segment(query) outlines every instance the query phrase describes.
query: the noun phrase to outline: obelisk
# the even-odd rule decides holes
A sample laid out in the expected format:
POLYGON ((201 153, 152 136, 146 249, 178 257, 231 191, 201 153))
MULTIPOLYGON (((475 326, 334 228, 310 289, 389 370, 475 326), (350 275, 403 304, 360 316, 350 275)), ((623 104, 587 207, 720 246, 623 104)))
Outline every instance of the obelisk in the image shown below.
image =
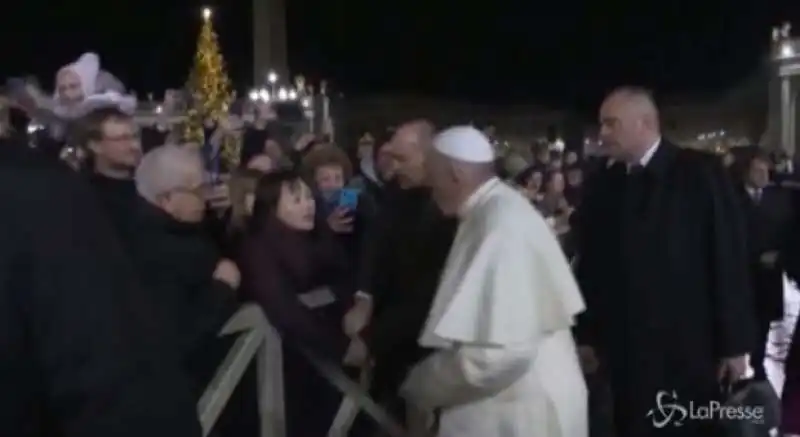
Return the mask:
POLYGON ((285 0, 253 0, 253 49, 254 85, 264 84, 269 71, 275 71, 283 80, 287 79, 288 71, 285 0))

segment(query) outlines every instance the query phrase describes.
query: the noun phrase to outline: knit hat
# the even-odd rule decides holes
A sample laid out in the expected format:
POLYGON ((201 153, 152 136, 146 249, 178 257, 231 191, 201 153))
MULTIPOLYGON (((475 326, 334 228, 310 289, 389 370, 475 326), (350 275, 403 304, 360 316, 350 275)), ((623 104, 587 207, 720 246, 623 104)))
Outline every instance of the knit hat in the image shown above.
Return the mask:
POLYGON ((114 107, 127 114, 131 115, 135 112, 137 104, 136 98, 129 95, 125 95, 112 91, 107 91, 101 94, 90 95, 80 103, 73 114, 74 116, 79 117, 83 116, 97 109, 110 107, 114 107))

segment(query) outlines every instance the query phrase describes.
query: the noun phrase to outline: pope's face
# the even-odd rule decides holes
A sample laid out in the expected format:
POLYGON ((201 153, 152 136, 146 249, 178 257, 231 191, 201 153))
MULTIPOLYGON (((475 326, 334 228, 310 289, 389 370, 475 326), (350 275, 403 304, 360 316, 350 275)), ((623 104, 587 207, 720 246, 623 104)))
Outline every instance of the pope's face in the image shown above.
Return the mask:
POLYGON ((71 68, 64 68, 58 74, 56 80, 56 89, 59 100, 67 104, 73 104, 81 101, 85 98, 80 78, 71 68))

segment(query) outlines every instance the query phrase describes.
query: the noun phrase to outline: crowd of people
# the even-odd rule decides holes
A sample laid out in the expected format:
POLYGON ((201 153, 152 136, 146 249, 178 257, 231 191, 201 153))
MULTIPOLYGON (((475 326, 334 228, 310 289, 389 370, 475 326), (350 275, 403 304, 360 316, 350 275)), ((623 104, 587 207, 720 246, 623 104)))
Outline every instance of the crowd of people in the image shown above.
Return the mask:
MULTIPOLYGON (((58 71, 55 108, 33 139, 23 131, 5 130, 0 149, 0 196, 6 204, 0 230, 0 436, 200 436, 195 404, 234 341, 217 333, 244 302, 256 303, 282 337, 287 437, 325 436, 343 397, 301 353, 306 349, 355 377, 369 373, 369 395, 407 426, 410 434, 449 437, 723 436, 725 421, 686 417, 670 424, 660 402, 665 392, 675 405, 708 405, 729 400, 727 391, 771 394, 763 362, 771 323, 783 318, 785 278, 800 278, 799 236, 791 166, 755 151, 725 158, 681 148, 661 136, 657 106, 646 90, 625 86, 609 94, 598 112, 604 156, 588 158, 578 150, 555 151, 535 146, 532 162, 511 171, 497 155, 492 136, 468 125, 439 129, 427 120, 410 120, 363 137, 357 145, 336 145, 322 135, 287 135, 269 104, 260 107, 252 123, 233 118, 208 122, 204 145, 182 144, 162 125, 140 129, 120 95, 99 84, 100 65, 84 58, 58 71), (210 164, 227 134, 241 136, 239 163, 222 170, 210 164)), ((250 368, 211 435, 258 435, 255 373, 250 368)), ((800 343, 787 354, 781 433, 800 434, 800 343)), ((351 430, 353 437, 381 435, 368 418, 359 416, 351 430)), ((750 417, 742 426, 779 427, 767 417, 750 417)), ((40 105, 20 101, 27 116, 41 117, 40 105)), ((740 408, 769 408, 762 399, 740 408)))

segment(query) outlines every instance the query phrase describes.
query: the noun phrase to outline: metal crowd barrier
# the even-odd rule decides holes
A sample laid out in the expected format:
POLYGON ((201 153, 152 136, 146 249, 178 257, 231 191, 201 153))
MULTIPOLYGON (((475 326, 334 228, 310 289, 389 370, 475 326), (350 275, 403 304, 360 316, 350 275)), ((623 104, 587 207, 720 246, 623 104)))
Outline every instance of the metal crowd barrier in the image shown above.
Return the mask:
MULTIPOLYGON (((260 421, 260 437, 286 437, 281 339, 275 328, 270 325, 259 306, 251 304, 242 307, 221 329, 220 336, 238 334, 238 338, 218 369, 196 406, 204 437, 208 436, 250 363, 254 358, 257 362, 258 398, 260 421)), ((388 413, 371 399, 362 387, 345 375, 339 365, 322 359, 309 350, 300 348, 303 354, 328 382, 335 386, 343 395, 343 400, 328 433, 328 437, 346 437, 360 409, 374 420, 384 433, 392 437, 406 437, 406 431, 388 413)))

